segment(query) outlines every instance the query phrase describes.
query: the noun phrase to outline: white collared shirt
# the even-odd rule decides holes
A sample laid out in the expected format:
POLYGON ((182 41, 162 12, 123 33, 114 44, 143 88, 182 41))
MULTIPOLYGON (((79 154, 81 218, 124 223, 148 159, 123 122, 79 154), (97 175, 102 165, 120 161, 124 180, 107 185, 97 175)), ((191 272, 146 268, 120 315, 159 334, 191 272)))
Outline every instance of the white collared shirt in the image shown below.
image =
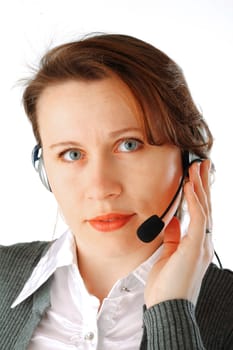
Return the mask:
POLYGON ((51 306, 41 320, 33 335, 27 350, 67 350, 71 349, 88 350, 132 350, 139 349, 142 336, 142 316, 144 300, 144 288, 148 274, 155 261, 159 258, 161 247, 148 259, 126 277, 117 281, 103 302, 99 310, 99 299, 88 293, 78 269, 75 242, 72 232, 67 231, 59 239, 54 242, 35 268, 20 294, 12 305, 14 307, 19 304, 38 289, 50 276, 54 274, 51 287, 51 306))

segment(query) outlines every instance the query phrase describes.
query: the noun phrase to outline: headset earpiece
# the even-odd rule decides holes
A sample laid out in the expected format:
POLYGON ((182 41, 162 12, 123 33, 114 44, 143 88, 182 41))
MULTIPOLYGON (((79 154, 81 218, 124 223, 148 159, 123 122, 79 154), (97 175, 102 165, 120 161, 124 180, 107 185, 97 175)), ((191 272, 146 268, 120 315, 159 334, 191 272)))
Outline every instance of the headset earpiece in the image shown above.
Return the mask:
POLYGON ((189 168, 193 163, 197 162, 201 163, 203 160, 204 159, 200 158, 201 157, 195 154, 190 152, 189 153, 189 168))
POLYGON ((51 187, 50 187, 46 172, 43 159, 42 153, 42 149, 40 145, 38 144, 33 148, 32 155, 32 163, 35 169, 38 173, 41 180, 41 181, 48 191, 49 190, 51 193, 51 187))
POLYGON ((201 162, 204 160, 197 155, 188 151, 184 151, 182 158, 183 163, 183 167, 184 175, 187 176, 188 176, 188 170, 191 165, 196 162, 201 162))

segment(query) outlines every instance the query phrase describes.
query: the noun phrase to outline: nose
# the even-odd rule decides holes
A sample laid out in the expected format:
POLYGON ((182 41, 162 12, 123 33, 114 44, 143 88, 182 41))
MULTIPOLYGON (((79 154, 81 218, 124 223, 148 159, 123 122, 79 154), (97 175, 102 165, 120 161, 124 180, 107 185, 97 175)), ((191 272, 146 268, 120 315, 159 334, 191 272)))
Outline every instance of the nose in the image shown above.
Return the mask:
POLYGON ((86 170, 86 197, 90 200, 99 200, 112 199, 116 198, 120 195, 122 191, 122 187, 121 176, 119 171, 112 161, 106 159, 100 159, 92 161, 89 165, 86 170))

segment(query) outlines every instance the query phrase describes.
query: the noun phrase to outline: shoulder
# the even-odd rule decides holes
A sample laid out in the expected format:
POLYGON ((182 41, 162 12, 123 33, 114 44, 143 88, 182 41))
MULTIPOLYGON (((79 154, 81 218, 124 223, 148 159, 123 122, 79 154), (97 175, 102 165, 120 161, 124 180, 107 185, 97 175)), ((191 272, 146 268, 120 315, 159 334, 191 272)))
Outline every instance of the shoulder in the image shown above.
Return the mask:
POLYGON ((216 265, 212 263, 209 267, 204 277, 200 293, 199 298, 200 303, 208 304, 213 306, 213 304, 219 308, 224 309, 230 309, 232 317, 233 319, 233 297, 232 299, 233 291, 233 271, 226 269, 219 269, 216 265))
POLYGON ((201 333, 205 335, 207 344, 211 339, 215 339, 218 343, 219 348, 228 341, 233 341, 233 297, 232 299, 233 291, 233 272, 228 269, 220 269, 214 264, 211 263, 204 277, 198 300, 196 307, 196 316, 200 327, 201 333))
POLYGON ((226 269, 219 269, 216 265, 212 263, 209 267, 204 277, 199 297, 199 302, 202 304, 209 305, 209 307, 214 307, 219 313, 221 308, 221 313, 226 311, 226 315, 230 314, 233 322, 233 297, 232 299, 233 291, 233 271, 226 269))
POLYGON ((15 290, 15 292, 21 288, 29 277, 33 269, 36 265, 45 251, 47 251, 50 243, 37 241, 38 242, 25 243, 21 243, 8 246, 0 246, 0 283, 1 287, 0 300, 3 296, 7 297, 9 290, 15 290))
POLYGON ((18 340, 16 340, 22 330, 30 319, 33 301, 33 297, 30 297, 24 302, 19 305, 19 306, 12 309, 11 306, 22 289, 33 270, 43 254, 49 246, 49 242, 33 242, 31 243, 21 243, 8 246, 0 246, 0 335, 0 348, 8 349, 7 344, 14 347, 13 344, 18 340))
POLYGON ((49 242, 35 241, 36 242, 18 243, 13 245, 7 246, 0 245, 0 269, 4 269, 3 268, 6 262, 9 263, 18 263, 22 264, 25 262, 32 262, 36 260, 37 260, 37 258, 41 256, 44 250, 48 247, 50 243, 49 242))
MULTIPOLYGON (((207 291, 212 295, 219 296, 223 297, 224 293, 230 293, 232 297, 233 291, 233 271, 232 271, 228 269, 222 269, 218 268, 215 264, 211 263, 204 277, 202 285, 201 292, 203 292, 207 291), (220 295, 217 294, 220 293, 220 295)), ((233 299, 231 298, 231 299, 233 303, 233 299)))

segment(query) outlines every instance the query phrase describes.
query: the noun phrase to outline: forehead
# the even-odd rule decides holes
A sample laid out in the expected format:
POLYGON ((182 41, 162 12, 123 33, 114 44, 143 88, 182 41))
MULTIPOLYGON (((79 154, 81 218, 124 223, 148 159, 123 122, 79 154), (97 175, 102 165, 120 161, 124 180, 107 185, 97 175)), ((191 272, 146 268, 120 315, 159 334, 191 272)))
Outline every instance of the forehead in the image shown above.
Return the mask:
POLYGON ((67 94, 71 95, 70 91, 77 92, 76 100, 83 98, 88 95, 89 104, 91 101, 89 98, 95 95, 99 98, 99 94, 102 94, 102 97, 114 96, 120 98, 126 102, 131 108, 136 108, 138 109, 140 105, 136 98, 126 83, 121 80, 116 74, 110 73, 110 75, 106 78, 88 81, 87 80, 71 79, 51 84, 44 88, 39 97, 37 103, 37 112, 39 111, 44 101, 44 100, 51 99, 55 94, 61 97, 65 94, 67 98, 67 94))
POLYGON ((64 134, 68 128, 76 130, 78 128, 82 129, 86 127, 95 128, 101 125, 106 129, 111 128, 137 126, 142 127, 142 113, 138 102, 127 85, 118 78, 114 77, 110 77, 101 80, 91 81, 70 80, 46 87, 39 98, 37 106, 37 115, 39 128, 42 140, 44 134, 53 130, 59 130, 64 134))

